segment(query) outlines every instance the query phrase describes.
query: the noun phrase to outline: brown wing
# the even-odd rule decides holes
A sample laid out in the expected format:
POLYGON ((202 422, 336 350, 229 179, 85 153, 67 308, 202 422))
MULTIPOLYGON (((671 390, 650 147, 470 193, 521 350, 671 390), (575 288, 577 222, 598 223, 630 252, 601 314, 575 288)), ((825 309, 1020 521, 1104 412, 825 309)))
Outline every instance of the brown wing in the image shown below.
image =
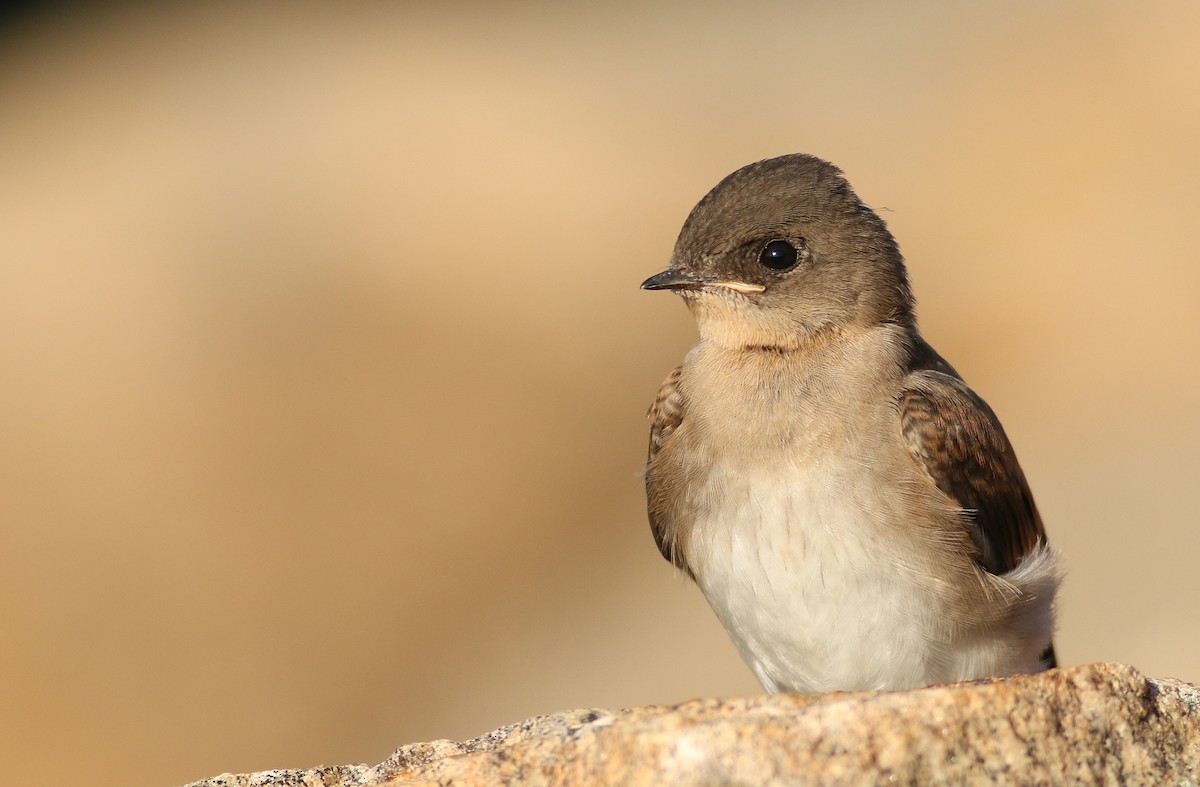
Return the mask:
POLYGON ((658 504, 662 496, 654 494, 658 475, 655 471, 654 460, 661 447, 683 420, 684 414, 684 404, 679 385, 682 367, 676 367, 668 376, 660 388, 648 413, 650 434, 646 473, 646 486, 648 506, 648 516, 656 544, 664 557, 678 567, 686 569, 682 556, 675 547, 673 532, 667 515, 658 504))
POLYGON ((1046 535, 1027 483, 1003 429, 990 407, 956 376, 928 369, 911 373, 899 398, 902 435, 911 454, 940 490, 964 510, 964 521, 978 550, 976 561, 993 574, 1004 574, 1016 567, 1046 535))

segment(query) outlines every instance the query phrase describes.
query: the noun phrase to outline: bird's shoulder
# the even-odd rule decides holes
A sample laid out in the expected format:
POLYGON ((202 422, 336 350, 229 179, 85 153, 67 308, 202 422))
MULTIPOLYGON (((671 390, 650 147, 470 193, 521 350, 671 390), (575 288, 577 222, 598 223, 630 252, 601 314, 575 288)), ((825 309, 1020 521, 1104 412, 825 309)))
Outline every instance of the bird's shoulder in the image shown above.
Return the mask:
POLYGON ((680 382, 683 371, 683 365, 674 368, 661 385, 647 414, 650 427, 650 440, 648 460, 652 462, 662 445, 676 428, 682 423, 685 407, 680 382))
POLYGON ((1026 480, 1012 446, 996 414, 931 347, 918 339, 897 398, 901 435, 908 452, 941 493, 963 510, 963 521, 978 551, 975 558, 979 565, 997 576, 1011 571, 1045 539, 1044 528, 1026 480))
POLYGON ((648 504, 648 516, 653 536, 660 551, 667 560, 690 574, 681 540, 679 525, 673 512, 672 496, 663 489, 670 484, 664 484, 664 470, 655 462, 665 443, 683 422, 686 407, 681 385, 683 365, 672 370, 660 387, 647 415, 650 428, 648 453, 645 478, 648 504))

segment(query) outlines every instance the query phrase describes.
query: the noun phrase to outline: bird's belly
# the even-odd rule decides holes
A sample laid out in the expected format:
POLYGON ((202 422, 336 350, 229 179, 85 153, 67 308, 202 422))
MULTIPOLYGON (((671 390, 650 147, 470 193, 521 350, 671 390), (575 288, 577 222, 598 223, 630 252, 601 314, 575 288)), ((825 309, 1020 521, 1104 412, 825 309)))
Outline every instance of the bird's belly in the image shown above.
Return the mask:
POLYGON ((701 589, 743 657, 767 689, 812 692, 859 689, 897 689, 925 685, 943 678, 933 665, 938 613, 933 593, 896 556, 895 532, 880 517, 881 506, 874 499, 879 485, 859 472, 805 471, 747 474, 745 467, 711 468, 704 496, 706 514, 697 518, 689 550, 690 563, 701 589))

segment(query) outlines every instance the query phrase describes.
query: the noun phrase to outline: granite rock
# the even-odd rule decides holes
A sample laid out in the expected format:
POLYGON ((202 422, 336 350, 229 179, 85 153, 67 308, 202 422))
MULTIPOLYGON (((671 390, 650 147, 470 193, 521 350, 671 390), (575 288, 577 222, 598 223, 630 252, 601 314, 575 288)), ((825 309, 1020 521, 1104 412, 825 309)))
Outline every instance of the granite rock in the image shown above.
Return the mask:
POLYGON ((783 694, 731 699, 701 699, 668 706, 645 706, 621 711, 579 710, 532 718, 463 742, 442 740, 403 746, 378 766, 357 765, 219 776, 196 783, 192 787, 334 786, 436 784, 611 784, 615 785, 819 783, 840 784, 1110 783, 1200 785, 1200 687, 1174 680, 1151 680, 1127 665, 1095 664, 1033 675, 969 682, 902 692, 858 692, 805 696, 783 694))

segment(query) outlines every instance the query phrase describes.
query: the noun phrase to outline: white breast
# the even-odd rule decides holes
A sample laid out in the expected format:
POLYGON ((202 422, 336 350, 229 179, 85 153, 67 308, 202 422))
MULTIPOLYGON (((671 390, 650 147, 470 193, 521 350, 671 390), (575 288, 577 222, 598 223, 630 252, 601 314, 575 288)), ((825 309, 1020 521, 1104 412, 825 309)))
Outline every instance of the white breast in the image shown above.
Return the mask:
POLYGON ((766 688, 812 692, 861 688, 894 688, 925 685, 942 677, 930 674, 930 647, 936 625, 936 603, 925 586, 895 563, 894 544, 883 543, 878 523, 874 521, 872 474, 845 464, 799 470, 786 464, 773 471, 750 472, 742 463, 713 465, 705 489, 707 515, 695 524, 689 552, 698 583, 743 657, 766 688))

